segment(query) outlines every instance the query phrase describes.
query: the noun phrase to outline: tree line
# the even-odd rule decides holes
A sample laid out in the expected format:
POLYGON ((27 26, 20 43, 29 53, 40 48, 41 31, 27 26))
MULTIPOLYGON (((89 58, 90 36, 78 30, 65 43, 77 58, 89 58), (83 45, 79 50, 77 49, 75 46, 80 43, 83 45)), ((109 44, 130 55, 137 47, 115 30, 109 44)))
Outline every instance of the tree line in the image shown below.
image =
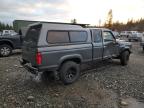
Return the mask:
POLYGON ((12 30, 13 29, 13 25, 12 27, 11 25, 0 22, 0 31, 5 30, 12 30))
MULTIPOLYGON (((114 22, 113 21, 113 16, 112 9, 110 9, 108 13, 107 18, 104 25, 100 26, 103 27, 105 27, 113 30, 122 31, 131 31, 129 30, 136 31, 141 31, 139 32, 144 31, 144 18, 143 18, 136 20, 130 19, 126 22, 128 23, 123 23, 118 21, 114 22)), ((6 24, 0 21, 0 31, 5 30, 12 30, 13 28, 14 27, 8 24, 6 24)), ((72 23, 76 24, 77 22, 77 20, 76 19, 72 19, 71 22, 72 23)), ((95 27, 97 26, 92 26, 95 27)))
MULTIPOLYGON (((118 21, 114 22, 113 21, 113 14, 112 9, 110 9, 107 15, 106 21, 105 21, 104 25, 100 25, 99 23, 99 26, 89 26, 92 27, 103 27, 108 28, 112 30, 115 30, 120 32, 121 31, 137 31, 144 32, 144 18, 143 18, 136 20, 130 19, 126 22, 128 23, 123 23, 118 21)), ((77 20, 76 19, 72 19, 71 22, 72 23, 76 24, 77 22, 77 20)))
POLYGON ((123 23, 118 21, 114 22, 112 21, 113 19, 112 9, 110 9, 108 13, 106 21, 104 25, 104 27, 106 27, 113 30, 122 31, 140 31, 140 32, 144 31, 144 18, 143 18, 136 20, 130 19, 126 22, 128 23, 123 23))
POLYGON ((125 31, 123 30, 131 31, 129 30, 136 31, 140 31, 140 32, 144 31, 144 19, 142 18, 138 20, 136 20, 136 21, 132 19, 127 21, 127 23, 126 24, 118 22, 118 21, 113 23, 112 25, 112 29, 115 29, 119 31, 125 31))

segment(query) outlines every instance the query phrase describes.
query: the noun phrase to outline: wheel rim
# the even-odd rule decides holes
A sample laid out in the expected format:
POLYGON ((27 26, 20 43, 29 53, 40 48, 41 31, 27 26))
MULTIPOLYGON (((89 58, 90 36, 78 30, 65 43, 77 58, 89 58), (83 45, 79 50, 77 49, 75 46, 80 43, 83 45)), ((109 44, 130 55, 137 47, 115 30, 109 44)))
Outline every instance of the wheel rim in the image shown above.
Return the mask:
POLYGON ((1 55, 6 56, 10 53, 10 49, 8 47, 4 47, 2 48, 1 49, 1 55))
POLYGON ((75 77, 77 73, 75 68, 72 68, 68 69, 68 70, 66 74, 66 78, 69 80, 73 80, 75 77))

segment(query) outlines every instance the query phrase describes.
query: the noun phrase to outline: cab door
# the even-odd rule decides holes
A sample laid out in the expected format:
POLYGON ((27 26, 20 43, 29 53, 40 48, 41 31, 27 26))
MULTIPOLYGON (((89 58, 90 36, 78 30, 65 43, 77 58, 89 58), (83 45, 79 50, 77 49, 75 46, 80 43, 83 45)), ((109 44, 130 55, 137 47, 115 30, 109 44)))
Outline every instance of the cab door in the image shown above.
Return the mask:
POLYGON ((103 45, 102 32, 100 29, 93 29, 92 31, 93 45, 93 60, 101 60, 103 55, 103 45))
POLYGON ((119 49, 118 51, 119 46, 118 48, 118 43, 117 43, 115 38, 114 37, 114 36, 111 31, 103 31, 103 43, 104 47, 103 58, 109 58, 116 57, 117 56, 119 52, 118 53, 119 49))

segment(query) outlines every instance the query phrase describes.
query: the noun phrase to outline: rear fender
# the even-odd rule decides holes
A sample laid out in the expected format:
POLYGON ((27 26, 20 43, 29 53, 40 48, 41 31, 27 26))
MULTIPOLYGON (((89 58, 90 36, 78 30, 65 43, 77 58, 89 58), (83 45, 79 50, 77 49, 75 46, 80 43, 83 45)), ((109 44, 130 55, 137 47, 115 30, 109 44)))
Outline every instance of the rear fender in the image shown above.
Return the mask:
POLYGON ((78 54, 74 54, 72 55, 68 55, 61 57, 58 63, 58 67, 60 67, 58 69, 61 67, 64 62, 69 61, 73 61, 79 64, 82 62, 82 56, 78 54))

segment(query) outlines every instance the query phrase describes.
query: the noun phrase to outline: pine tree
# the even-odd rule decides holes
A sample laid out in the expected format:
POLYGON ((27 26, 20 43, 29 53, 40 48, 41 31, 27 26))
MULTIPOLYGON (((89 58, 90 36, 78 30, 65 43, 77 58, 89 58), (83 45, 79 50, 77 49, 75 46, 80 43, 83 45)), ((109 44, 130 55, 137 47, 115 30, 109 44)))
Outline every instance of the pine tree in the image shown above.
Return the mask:
POLYGON ((75 18, 71 20, 71 23, 76 24, 77 22, 77 20, 75 18))
POLYGON ((112 26, 113 21, 112 23, 113 18, 112 9, 110 9, 108 13, 106 22, 105 23, 105 27, 110 28, 111 30, 112 26))
POLYGON ((5 30, 12 30, 13 28, 14 27, 8 24, 5 24, 0 21, 0 31, 5 30))

